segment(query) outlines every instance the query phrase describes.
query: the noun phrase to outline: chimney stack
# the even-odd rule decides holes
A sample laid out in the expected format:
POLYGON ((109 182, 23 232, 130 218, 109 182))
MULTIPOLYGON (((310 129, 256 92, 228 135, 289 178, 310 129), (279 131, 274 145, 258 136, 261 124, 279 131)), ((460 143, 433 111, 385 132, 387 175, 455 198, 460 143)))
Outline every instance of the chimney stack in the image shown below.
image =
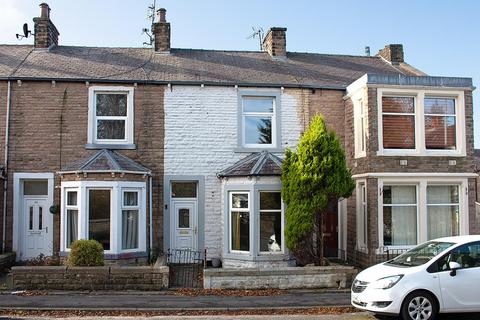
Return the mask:
POLYGON ((154 38, 154 48, 156 52, 165 53, 170 53, 170 23, 166 22, 166 9, 162 8, 157 11, 158 21, 152 25, 152 31, 154 38))
POLYGON ((40 17, 33 18, 34 24, 34 48, 47 49, 52 47, 58 45, 58 39, 59 33, 57 29, 53 23, 50 19, 50 7, 45 3, 40 4, 41 12, 40 17))
POLYGON ((263 46, 264 50, 268 52, 272 57, 277 58, 286 58, 286 34, 287 28, 272 27, 268 32, 263 41, 263 46))
POLYGON ((389 62, 394 65, 398 65, 400 63, 404 62, 404 56, 403 45, 401 44, 389 44, 391 45, 386 45, 383 49, 379 51, 378 55, 380 56, 389 62))

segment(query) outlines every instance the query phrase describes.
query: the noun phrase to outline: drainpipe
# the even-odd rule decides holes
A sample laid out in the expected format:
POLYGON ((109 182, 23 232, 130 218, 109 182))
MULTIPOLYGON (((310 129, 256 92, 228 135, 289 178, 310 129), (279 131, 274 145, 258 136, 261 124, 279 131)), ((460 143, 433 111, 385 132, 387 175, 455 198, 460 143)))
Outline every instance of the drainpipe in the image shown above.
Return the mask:
POLYGON ((2 253, 6 252, 5 251, 6 243, 6 224, 7 202, 7 197, 8 175, 7 170, 8 160, 9 138, 9 121, 10 115, 11 93, 11 82, 8 80, 7 99, 6 117, 5 130, 5 149, 4 162, 5 160, 4 169, 4 178, 3 203, 2 236, 2 253))
POLYGON ((153 222, 153 210, 152 205, 153 207, 153 197, 152 193, 153 189, 152 182, 152 177, 150 174, 149 179, 149 227, 149 258, 151 258, 152 254, 152 250, 153 236, 152 232, 153 228, 152 224, 153 222))

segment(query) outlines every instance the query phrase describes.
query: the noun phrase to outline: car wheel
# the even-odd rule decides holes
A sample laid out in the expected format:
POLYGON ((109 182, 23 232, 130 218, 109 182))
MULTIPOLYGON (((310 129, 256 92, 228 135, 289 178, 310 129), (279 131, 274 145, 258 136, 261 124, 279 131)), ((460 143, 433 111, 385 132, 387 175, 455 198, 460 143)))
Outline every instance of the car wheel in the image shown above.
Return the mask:
POLYGON ((418 291, 410 294, 406 297, 402 305, 401 313, 402 319, 407 320, 434 320, 438 313, 438 308, 436 300, 433 295, 427 292, 422 291, 418 291))

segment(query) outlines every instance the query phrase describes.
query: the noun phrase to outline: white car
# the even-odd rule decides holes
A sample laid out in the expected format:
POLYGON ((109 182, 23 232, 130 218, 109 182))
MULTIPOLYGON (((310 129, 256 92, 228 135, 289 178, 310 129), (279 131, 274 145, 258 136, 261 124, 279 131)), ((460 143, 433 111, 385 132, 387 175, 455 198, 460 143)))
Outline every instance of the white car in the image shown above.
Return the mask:
POLYGON ((480 312, 480 235, 470 235, 435 239, 422 244, 391 260, 368 268, 358 274, 353 282, 351 292, 351 302, 354 307, 378 314, 386 314, 399 315, 406 320, 415 319, 434 320, 439 313, 480 312))

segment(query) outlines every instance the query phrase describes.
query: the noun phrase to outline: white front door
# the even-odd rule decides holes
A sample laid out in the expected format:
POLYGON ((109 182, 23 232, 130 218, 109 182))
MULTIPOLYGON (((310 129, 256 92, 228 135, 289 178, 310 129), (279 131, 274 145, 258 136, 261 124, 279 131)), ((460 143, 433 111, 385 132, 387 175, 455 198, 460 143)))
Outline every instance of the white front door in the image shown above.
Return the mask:
POLYGON ((52 239, 51 234, 53 231, 53 221, 52 216, 48 210, 48 202, 47 198, 37 198, 39 197, 31 198, 25 197, 23 207, 24 215, 25 245, 24 258, 34 258, 41 254, 48 256, 52 254, 52 239))
POLYGON ((173 232, 173 244, 172 249, 186 249, 197 250, 197 236, 198 232, 197 225, 197 200, 188 200, 172 199, 172 204, 171 206, 173 215, 172 220, 173 225, 171 229, 173 232))

